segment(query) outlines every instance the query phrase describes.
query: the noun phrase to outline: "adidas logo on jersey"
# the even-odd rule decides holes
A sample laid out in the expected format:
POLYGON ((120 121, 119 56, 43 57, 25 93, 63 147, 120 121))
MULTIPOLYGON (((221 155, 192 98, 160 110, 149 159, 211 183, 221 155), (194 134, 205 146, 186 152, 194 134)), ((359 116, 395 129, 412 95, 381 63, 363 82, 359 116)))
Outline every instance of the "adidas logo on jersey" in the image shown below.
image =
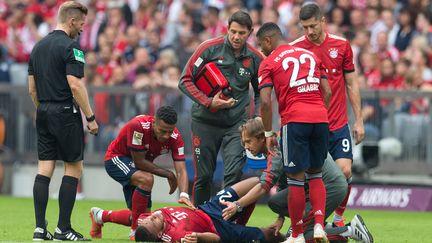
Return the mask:
POLYGON ((288 165, 288 167, 295 167, 296 166, 292 160, 288 165))
POLYGON ((317 210, 314 214, 315 215, 324 215, 322 211, 321 210, 317 210))

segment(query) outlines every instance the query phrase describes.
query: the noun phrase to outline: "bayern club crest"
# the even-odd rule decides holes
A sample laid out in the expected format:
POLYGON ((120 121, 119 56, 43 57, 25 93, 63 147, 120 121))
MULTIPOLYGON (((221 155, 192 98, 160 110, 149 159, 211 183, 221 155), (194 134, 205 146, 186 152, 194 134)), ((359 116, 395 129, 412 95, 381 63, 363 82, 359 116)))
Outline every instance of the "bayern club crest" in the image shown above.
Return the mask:
POLYGON ((252 62, 251 58, 247 57, 245 58, 244 58, 242 62, 244 67, 247 68, 249 68, 251 66, 251 62, 252 62))
POLYGON ((334 59, 337 58, 338 54, 338 50, 335 48, 331 48, 330 50, 329 48, 329 53, 330 57, 334 59))
POLYGON ((199 147, 199 146, 201 142, 200 140, 201 140, 199 136, 195 135, 193 135, 193 139, 192 139, 194 147, 199 147))

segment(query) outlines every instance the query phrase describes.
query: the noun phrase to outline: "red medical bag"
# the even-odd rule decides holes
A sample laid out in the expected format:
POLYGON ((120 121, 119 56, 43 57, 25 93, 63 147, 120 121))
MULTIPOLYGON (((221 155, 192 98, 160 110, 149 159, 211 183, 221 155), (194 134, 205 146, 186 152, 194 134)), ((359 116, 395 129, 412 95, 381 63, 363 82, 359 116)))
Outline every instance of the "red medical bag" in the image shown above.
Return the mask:
POLYGON ((232 97, 232 92, 228 82, 221 72, 217 67, 215 63, 211 62, 205 64, 198 74, 196 80, 196 85, 203 93, 209 97, 214 97, 215 94, 222 90, 220 98, 226 100, 232 97))

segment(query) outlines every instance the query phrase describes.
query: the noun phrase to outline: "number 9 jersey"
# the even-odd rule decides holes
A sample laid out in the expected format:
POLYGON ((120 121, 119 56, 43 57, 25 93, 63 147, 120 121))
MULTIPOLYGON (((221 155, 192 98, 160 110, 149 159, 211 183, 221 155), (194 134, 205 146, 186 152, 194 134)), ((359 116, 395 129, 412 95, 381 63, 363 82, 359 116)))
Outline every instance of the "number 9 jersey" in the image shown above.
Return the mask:
POLYGON ((282 126, 290 122, 313 123, 328 123, 328 119, 327 110, 325 106, 323 96, 320 90, 320 78, 326 78, 325 69, 320 60, 310 51, 288 45, 280 45, 265 59, 261 62, 258 75, 259 89, 266 87, 273 86, 279 103, 279 113, 281 117, 281 124, 282 126))

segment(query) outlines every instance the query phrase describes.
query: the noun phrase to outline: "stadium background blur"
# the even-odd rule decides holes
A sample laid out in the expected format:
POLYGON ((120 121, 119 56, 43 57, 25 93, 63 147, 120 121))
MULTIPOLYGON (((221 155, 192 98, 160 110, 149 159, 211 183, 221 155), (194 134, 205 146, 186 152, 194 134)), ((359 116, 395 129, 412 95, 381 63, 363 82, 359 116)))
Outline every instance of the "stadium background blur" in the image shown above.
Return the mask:
MULTIPOLYGON (((302 4, 309 1, 291 0, 204 0, 81 0, 89 9, 86 25, 79 38, 80 45, 86 53, 85 79, 100 128, 99 137, 87 136, 83 190, 88 198, 122 198, 118 195, 106 196, 110 190, 109 177, 103 172, 103 154, 123 123, 138 114, 154 114, 157 108, 164 104, 173 105, 179 113, 178 127, 184 136, 187 156, 191 154, 190 109, 192 102, 177 89, 178 80, 183 67, 200 42, 227 33, 227 17, 239 9, 246 9, 253 19, 255 31, 265 22, 276 22, 281 28, 287 42, 294 40, 303 34, 297 17, 302 4)), ((365 123, 366 138, 363 144, 354 148, 354 182, 362 184, 387 184, 432 186, 432 115, 430 103, 432 86, 432 4, 426 0, 317 0, 326 15, 328 32, 349 39, 354 52, 356 69, 362 91, 362 111, 365 123)), ((36 169, 36 132, 34 124, 35 110, 28 95, 27 86, 27 62, 34 44, 55 28, 57 10, 62 1, 50 0, 0 0, 0 117, 4 118, 6 126, 4 145, 0 150, 0 162, 4 167, 3 177, 0 167, 0 186, 2 177, 4 182, 0 192, 17 196, 31 196, 31 185, 36 169)), ((220 186, 222 162, 219 161, 216 187, 220 186)), ((173 166, 165 157, 158 162, 169 168, 173 166)), ((189 179, 193 179, 193 168, 188 160, 189 179)), ((256 47, 256 39, 253 33, 248 42, 256 47)), ((51 188, 54 195, 58 188, 51 188)))

